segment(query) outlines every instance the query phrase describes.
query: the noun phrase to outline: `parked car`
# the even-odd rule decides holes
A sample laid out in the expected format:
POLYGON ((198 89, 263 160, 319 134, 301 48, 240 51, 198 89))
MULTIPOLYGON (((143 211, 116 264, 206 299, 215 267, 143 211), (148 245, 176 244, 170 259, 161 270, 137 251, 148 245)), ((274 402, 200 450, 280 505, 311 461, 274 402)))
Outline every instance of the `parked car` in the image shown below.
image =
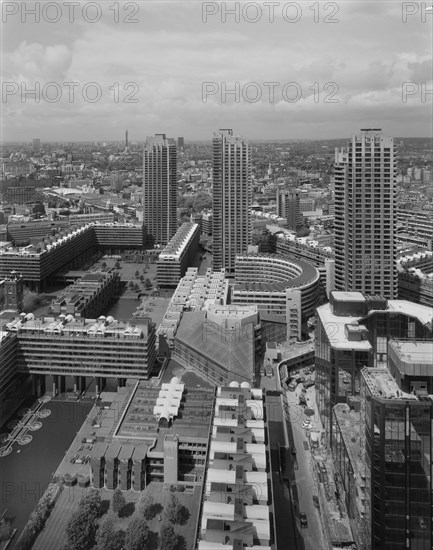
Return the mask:
POLYGON ((296 380, 292 380, 289 384, 288 386, 288 390, 290 391, 294 391, 296 388, 298 384, 296 380))
POLYGON ((303 441, 303 445, 305 450, 307 451, 309 450, 309 446, 307 441, 303 441))
POLYGON ((301 528, 306 528, 308 527, 308 523, 306 514, 304 513, 300 513, 300 518, 301 528))
POLYGON ((316 508, 319 508, 320 507, 319 502, 319 500, 317 496, 315 495, 313 495, 313 503, 316 508))

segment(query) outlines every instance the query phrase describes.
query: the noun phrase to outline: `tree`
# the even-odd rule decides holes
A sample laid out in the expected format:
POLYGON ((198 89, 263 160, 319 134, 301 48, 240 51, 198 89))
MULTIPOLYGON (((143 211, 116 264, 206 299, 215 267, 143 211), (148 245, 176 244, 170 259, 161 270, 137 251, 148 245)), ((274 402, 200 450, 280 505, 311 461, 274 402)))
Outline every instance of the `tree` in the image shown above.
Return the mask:
POLYGON ((144 282, 145 288, 149 290, 153 286, 152 283, 149 278, 146 278, 144 282))
POLYGON ((120 269, 120 263, 118 260, 115 262, 115 266, 114 264, 115 269, 120 269))
POLYGON ((144 491, 141 495, 138 502, 138 508, 139 512, 143 515, 146 520, 151 520, 155 516, 153 509, 155 503, 151 493, 144 491))
POLYGON ((0 523, 0 541, 5 541, 9 540, 12 535, 13 531, 13 529, 11 525, 8 521, 2 520, 0 523))
POLYGON ((134 518, 129 524, 126 530, 124 546, 124 550, 143 550, 143 548, 147 548, 150 546, 151 538, 151 533, 145 520, 140 518, 134 518))
POLYGON ((88 513, 88 512, 80 507, 80 509, 74 512, 66 527, 66 532, 68 539, 68 545, 71 550, 89 550, 94 545, 95 529, 94 519, 88 513))
POLYGON ((136 278, 140 277, 138 276, 140 275, 138 270, 136 270, 135 275, 136 278))
POLYGON ((124 540, 124 534, 121 530, 116 532, 113 521, 109 518, 105 518, 101 523, 97 532, 96 539, 96 550, 121 550, 124 540))
POLYGON ((120 488, 117 488, 114 492, 111 500, 112 508, 115 513, 119 513, 119 512, 126 504, 126 500, 120 488))
POLYGON ((170 524, 163 524, 160 531, 161 547, 164 550, 177 550, 179 547, 179 535, 176 534, 172 525, 170 524))
POLYGON ((90 517, 92 521, 97 518, 100 512, 101 506, 101 495, 99 490, 92 488, 87 495, 83 496, 79 504, 79 509, 86 513, 90 517))
POLYGON ((179 502, 177 498, 174 494, 170 493, 169 499, 168 503, 165 508, 165 514, 170 522, 173 523, 178 523, 179 517, 179 511, 180 507, 179 502))

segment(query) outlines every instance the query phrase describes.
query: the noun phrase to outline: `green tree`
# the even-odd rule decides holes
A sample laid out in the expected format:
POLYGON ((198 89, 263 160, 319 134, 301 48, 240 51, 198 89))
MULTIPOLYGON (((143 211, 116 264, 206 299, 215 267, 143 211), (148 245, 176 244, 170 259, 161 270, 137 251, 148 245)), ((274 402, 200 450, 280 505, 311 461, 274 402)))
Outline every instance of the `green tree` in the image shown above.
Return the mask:
POLYGON ((2 520, 0 523, 0 541, 7 541, 12 536, 13 530, 12 526, 11 525, 8 521, 2 520))
POLYGON ((168 503, 165 508, 165 514, 168 520, 172 523, 178 523, 179 521, 179 515, 180 507, 179 502, 177 498, 174 494, 170 493, 169 499, 168 503))
POLYGON ((178 550, 180 544, 179 535, 176 534, 172 525, 170 524, 163 524, 160 531, 161 549, 166 550, 178 550))
POLYGON ((99 490, 95 488, 92 488, 87 495, 83 496, 79 504, 79 509, 86 513, 89 517, 93 520, 97 518, 100 512, 101 508, 101 495, 99 490))
POLYGON ((70 550, 90 550, 94 544, 95 532, 95 527, 94 518, 91 517, 86 510, 81 508, 75 512, 74 512, 66 527, 66 532, 68 540, 67 544, 70 550))
POLYGON ((149 290, 150 289, 151 289, 153 285, 152 284, 151 280, 148 278, 146 278, 144 282, 145 288, 149 290))
POLYGON ((138 508, 139 512, 143 515, 146 520, 151 520, 154 516, 154 508, 155 502, 150 492, 144 491, 140 496, 138 503, 138 508))
POLYGON ((111 502, 112 508, 115 513, 119 513, 122 508, 126 505, 126 500, 120 488, 118 488, 114 491, 111 502))
POLYGON ((121 550, 123 545, 124 539, 124 534, 121 530, 116 532, 113 521, 109 518, 105 518, 101 523, 98 529, 96 537, 96 550, 121 550))
POLYGON ((136 278, 138 278, 140 274, 138 270, 136 270, 135 275, 136 278))
POLYGON ((124 546, 124 550, 142 550, 150 546, 152 536, 147 524, 145 520, 140 518, 134 518, 129 524, 126 530, 124 546))

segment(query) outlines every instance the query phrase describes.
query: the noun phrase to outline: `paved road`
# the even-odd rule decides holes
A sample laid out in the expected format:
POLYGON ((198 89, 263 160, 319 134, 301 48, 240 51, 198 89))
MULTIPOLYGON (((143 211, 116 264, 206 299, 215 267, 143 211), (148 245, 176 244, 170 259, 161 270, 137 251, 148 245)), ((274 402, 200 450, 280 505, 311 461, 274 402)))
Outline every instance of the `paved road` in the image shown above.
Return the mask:
MULTIPOLYGON (((313 476, 313 472, 311 452, 304 449, 303 441, 308 441, 305 429, 302 428, 302 423, 305 418, 303 410, 299 404, 298 405, 300 389, 295 392, 287 392, 287 406, 286 410, 290 420, 288 425, 290 445, 295 447, 296 451, 296 458, 293 464, 296 487, 293 492, 295 504, 297 508, 297 518, 301 512, 306 513, 308 522, 308 528, 301 530, 305 544, 305 550, 310 550, 327 549, 327 544, 323 535, 323 529, 320 518, 320 514, 313 504, 313 495, 317 495, 317 491, 313 476)), ((319 417, 315 406, 314 387, 307 390, 308 405, 317 413, 311 418, 313 427, 319 425, 319 417)))
POLYGON ((276 526, 276 546, 277 550, 305 550, 302 538, 299 532, 294 515, 289 488, 283 483, 280 471, 279 446, 285 446, 285 437, 283 424, 284 420, 280 396, 267 396, 266 400, 267 414, 269 430, 269 443, 271 459, 271 465, 274 506, 276 526))

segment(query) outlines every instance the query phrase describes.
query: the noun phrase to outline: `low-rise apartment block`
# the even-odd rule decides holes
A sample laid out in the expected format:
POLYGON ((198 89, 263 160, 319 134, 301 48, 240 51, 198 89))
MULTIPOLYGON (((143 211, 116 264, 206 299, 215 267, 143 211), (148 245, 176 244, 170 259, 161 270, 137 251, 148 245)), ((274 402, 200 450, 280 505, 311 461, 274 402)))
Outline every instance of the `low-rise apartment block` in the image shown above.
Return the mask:
POLYGON ((159 288, 176 288, 180 280, 184 275, 193 258, 198 248, 200 236, 200 226, 197 224, 186 222, 179 229, 160 254, 157 263, 157 283, 159 288))

